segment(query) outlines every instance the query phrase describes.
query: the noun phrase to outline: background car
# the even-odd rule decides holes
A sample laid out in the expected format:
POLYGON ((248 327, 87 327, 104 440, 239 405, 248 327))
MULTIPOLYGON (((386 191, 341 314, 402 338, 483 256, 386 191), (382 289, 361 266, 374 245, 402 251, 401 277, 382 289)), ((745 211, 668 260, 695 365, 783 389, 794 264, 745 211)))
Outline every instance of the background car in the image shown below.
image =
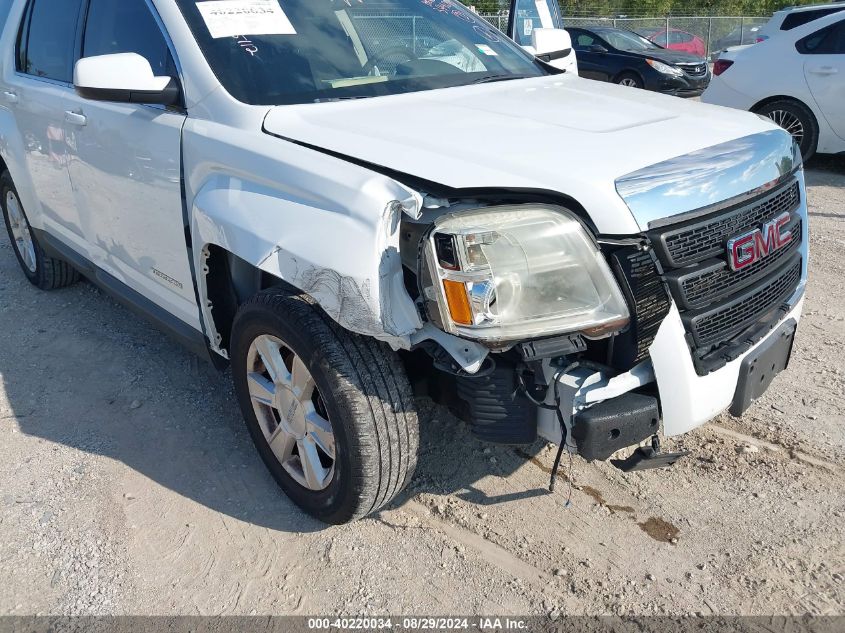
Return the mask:
POLYGON ((714 65, 714 79, 702 97, 702 101, 752 111, 770 118, 792 134, 806 160, 816 152, 829 153, 845 152, 845 40, 845 13, 835 13, 798 27, 754 46, 726 52, 714 65))
POLYGON ((677 29, 662 29, 646 35, 646 38, 666 49, 684 52, 703 57, 706 55, 706 43, 701 37, 685 31, 677 29))
POLYGON ((576 28, 567 28, 571 36, 578 63, 579 76, 686 97, 699 96, 709 83, 711 75, 706 61, 703 57, 666 49, 631 31, 608 27, 576 28))
POLYGON ((763 41, 759 34, 764 24, 744 24, 737 27, 721 38, 714 40, 711 46, 710 57, 714 60, 718 58, 720 53, 729 48, 737 46, 754 44, 763 41))
POLYGON ((790 7, 775 12, 772 17, 760 30, 758 34, 758 41, 764 41, 782 31, 788 31, 806 24, 815 20, 845 9, 845 2, 840 1, 815 5, 790 7))

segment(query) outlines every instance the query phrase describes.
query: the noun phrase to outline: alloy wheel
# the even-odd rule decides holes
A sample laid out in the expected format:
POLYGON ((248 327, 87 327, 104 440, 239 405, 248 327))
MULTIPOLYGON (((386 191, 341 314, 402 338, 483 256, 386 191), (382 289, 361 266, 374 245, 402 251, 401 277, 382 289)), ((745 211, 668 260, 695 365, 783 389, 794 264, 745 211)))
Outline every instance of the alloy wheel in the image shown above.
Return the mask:
POLYGON ((635 79, 629 77, 625 77, 619 81, 619 85, 620 85, 628 87, 637 87, 637 83, 635 79))
POLYGON ((271 450, 285 471, 300 485, 311 491, 320 491, 328 487, 334 476, 337 452, 334 432, 326 408, 315 381, 305 364, 282 340, 270 335, 261 335, 251 343, 247 356, 247 378, 250 397, 258 423, 271 450))
POLYGON ((25 216, 21 205, 15 192, 10 190, 6 194, 6 206, 14 244, 17 251, 28 270, 32 273, 36 273, 36 261, 35 246, 28 221, 25 216))
POLYGON ((770 119, 792 135, 796 143, 800 146, 803 141, 805 132, 803 122, 794 114, 786 110, 774 110, 766 114, 770 119))

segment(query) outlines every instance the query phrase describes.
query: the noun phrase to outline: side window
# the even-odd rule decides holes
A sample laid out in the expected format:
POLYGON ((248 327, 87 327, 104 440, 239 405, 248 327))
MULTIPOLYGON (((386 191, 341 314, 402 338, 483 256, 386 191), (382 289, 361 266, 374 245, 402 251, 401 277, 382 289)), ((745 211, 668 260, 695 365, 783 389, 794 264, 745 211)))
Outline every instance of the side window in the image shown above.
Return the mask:
POLYGON ((31 0, 30 5, 25 14, 28 24, 24 23, 21 32, 18 60, 18 70, 27 74, 69 83, 72 78, 72 68, 75 50, 77 24, 82 0, 31 0))
POLYGON ((797 43, 796 47, 799 53, 812 55, 831 54, 845 54, 845 21, 843 21, 816 32, 804 38, 797 43))
POLYGON ((577 50, 586 50, 596 42, 595 38, 590 35, 586 33, 579 33, 576 38, 574 45, 577 50))
POLYGON ((109 54, 130 52, 139 54, 148 60, 155 76, 175 75, 175 70, 166 41, 156 21, 144 0, 91 0, 84 33, 82 56, 86 57, 109 54))
POLYGON ((815 10, 799 11, 787 15, 782 24, 779 30, 787 31, 803 25, 814 20, 844 9, 836 7, 827 7, 829 8, 815 10))

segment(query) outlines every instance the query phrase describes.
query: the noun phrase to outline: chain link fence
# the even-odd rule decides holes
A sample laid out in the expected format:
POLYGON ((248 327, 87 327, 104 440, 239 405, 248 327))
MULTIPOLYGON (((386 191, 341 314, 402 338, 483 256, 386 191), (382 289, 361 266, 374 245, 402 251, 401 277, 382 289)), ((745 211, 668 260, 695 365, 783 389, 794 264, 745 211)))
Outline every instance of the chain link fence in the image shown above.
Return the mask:
MULTIPOLYGON (((608 26, 631 30, 665 47, 694 53, 711 59, 727 47, 755 43, 757 39, 757 32, 769 19, 764 17, 684 17, 673 16, 661 18, 638 18, 564 17, 567 26, 608 26)), ((498 14, 480 14, 481 17, 500 30, 506 33, 508 24, 508 16, 505 12, 498 14)))

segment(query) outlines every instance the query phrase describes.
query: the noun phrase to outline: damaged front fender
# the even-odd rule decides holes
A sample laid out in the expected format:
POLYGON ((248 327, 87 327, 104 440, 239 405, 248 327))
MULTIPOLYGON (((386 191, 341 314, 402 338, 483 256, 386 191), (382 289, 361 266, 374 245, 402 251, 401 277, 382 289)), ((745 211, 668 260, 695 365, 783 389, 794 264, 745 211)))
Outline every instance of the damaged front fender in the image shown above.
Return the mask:
MULTIPOLYGON (((248 151, 244 149, 243 138, 234 139, 231 148, 240 160, 228 159, 226 165, 204 162, 200 156, 222 155, 219 147, 209 147, 226 141, 226 129, 211 130, 207 127, 185 131, 186 164, 196 164, 186 181, 194 252, 201 314, 212 349, 228 358, 214 315, 206 281, 210 246, 218 247, 311 296, 332 319, 349 331, 387 342, 393 349, 408 349, 428 336, 416 306, 406 290, 399 248, 401 218, 403 213, 415 218, 423 207, 420 195, 388 177, 296 145, 262 134, 248 151), (196 154, 196 163, 188 159, 196 154)), ((464 341, 460 349, 473 348, 472 361, 458 360, 463 365, 476 366, 478 356, 486 355, 486 349, 464 341)))
MULTIPOLYGON (((399 249, 399 216, 401 207, 396 194, 409 194, 389 186, 390 181, 365 183, 361 190, 367 192, 365 204, 381 212, 372 214, 370 220, 340 210, 311 206, 286 197, 278 190, 232 176, 217 175, 209 179, 193 199, 193 233, 207 252, 208 245, 216 245, 311 296, 331 318, 348 330, 385 341, 395 348, 408 347, 411 334, 423 326, 416 309, 404 286, 399 249)), ((205 322, 215 327, 207 295, 201 298, 205 322)), ((220 336, 210 336, 214 347, 220 336)), ((200 261, 197 270, 206 270, 200 261)))

